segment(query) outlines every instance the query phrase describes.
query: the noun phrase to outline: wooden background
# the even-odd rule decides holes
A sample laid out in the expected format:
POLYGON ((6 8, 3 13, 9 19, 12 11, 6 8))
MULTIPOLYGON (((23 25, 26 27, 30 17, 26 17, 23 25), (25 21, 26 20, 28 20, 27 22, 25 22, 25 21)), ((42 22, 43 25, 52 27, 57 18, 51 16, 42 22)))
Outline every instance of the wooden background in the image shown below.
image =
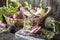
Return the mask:
MULTIPOLYGON (((43 3, 45 7, 47 6, 51 6, 52 8, 51 14, 50 17, 52 15, 56 20, 60 21, 60 0, 43 0, 43 3)), ((33 5, 31 6, 38 6, 40 2, 40 0, 15 0, 21 3, 24 3, 22 2, 27 1, 33 5)), ((0 6, 5 5, 5 0, 0 0, 0 6)))

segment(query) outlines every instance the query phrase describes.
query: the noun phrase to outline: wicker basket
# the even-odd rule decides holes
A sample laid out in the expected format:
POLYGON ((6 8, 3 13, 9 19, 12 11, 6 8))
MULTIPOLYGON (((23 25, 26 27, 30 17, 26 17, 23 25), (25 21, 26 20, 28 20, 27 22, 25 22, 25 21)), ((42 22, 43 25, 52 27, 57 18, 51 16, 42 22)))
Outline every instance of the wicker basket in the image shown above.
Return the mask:
MULTIPOLYGON (((24 22, 24 19, 16 19, 10 18, 4 15, 5 19, 7 23, 7 24, 17 26, 23 26, 24 22)), ((46 13, 42 14, 41 14, 39 18, 32 18, 30 19, 34 22, 41 23, 45 16, 50 12, 51 8, 52 7, 48 7, 47 6, 48 10, 46 13)))

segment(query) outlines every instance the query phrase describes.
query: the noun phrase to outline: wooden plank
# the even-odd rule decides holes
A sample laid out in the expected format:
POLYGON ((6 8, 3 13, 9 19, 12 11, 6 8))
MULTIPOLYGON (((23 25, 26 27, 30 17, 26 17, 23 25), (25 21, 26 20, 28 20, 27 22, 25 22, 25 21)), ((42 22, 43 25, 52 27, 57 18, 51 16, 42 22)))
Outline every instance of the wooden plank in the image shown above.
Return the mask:
POLYGON ((6 0, 0 0, 0 7, 1 7, 6 4, 6 2, 5 4, 6 0))

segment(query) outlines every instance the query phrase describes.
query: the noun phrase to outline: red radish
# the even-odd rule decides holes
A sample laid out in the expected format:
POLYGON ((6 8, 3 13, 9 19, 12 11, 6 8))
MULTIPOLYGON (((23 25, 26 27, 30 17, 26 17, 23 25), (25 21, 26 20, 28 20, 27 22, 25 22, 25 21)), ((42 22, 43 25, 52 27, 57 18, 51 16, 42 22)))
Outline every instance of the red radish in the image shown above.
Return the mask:
POLYGON ((37 25, 33 26, 31 31, 29 32, 32 33, 36 33, 40 32, 41 27, 38 26, 40 25, 37 25))
POLYGON ((36 31, 39 27, 40 26, 36 25, 32 27, 32 30, 25 30, 25 32, 34 33, 34 31, 36 31))
POLYGON ((24 16, 23 15, 20 11, 16 14, 19 14, 17 15, 18 17, 16 18, 20 19, 24 16))
POLYGON ((23 14, 29 17, 33 16, 32 15, 28 10, 24 10, 26 11, 23 11, 23 14))
POLYGON ((37 13, 36 12, 36 10, 32 9, 29 11, 33 14, 37 13))
POLYGON ((13 17, 15 19, 17 19, 17 14, 14 14, 13 17))
POLYGON ((34 28, 34 29, 30 31, 30 33, 34 33, 35 30, 36 32, 37 28, 34 28))
POLYGON ((40 27, 38 26, 40 25, 36 25, 32 27, 32 29, 40 27))
POLYGON ((38 31, 39 31, 41 27, 40 27, 37 25, 36 25, 31 28, 36 30, 33 31, 33 33, 38 33, 38 31))
POLYGON ((38 27, 36 31, 33 33, 39 33, 41 28, 42 27, 38 27))
POLYGON ((33 15, 29 12, 30 11, 25 8, 23 6, 21 9, 20 7, 20 12, 21 10, 23 14, 29 17, 31 17, 33 15))
POLYGON ((5 24, 4 23, 0 21, 0 27, 5 27, 5 24))
POLYGON ((37 34, 35 33, 40 33, 40 31, 41 27, 37 26, 33 26, 35 27, 31 30, 25 30, 26 33, 32 33, 37 34))
POLYGON ((30 33, 30 30, 23 30, 25 31, 23 32, 30 33))
POLYGON ((16 15, 15 13, 13 16, 14 19, 21 19, 23 17, 22 12, 21 14, 19 10, 16 15))

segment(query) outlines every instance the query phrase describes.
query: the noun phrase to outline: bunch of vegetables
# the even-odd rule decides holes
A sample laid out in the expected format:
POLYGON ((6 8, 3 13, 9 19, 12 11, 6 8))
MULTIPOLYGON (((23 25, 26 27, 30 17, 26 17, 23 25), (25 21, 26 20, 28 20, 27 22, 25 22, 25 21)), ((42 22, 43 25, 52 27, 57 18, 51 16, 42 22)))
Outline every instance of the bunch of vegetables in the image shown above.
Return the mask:
POLYGON ((3 15, 9 16, 9 17, 13 15, 17 12, 17 8, 21 5, 19 3, 10 1, 11 0, 6 0, 6 6, 0 7, 0 21, 1 21, 5 20, 3 19, 3 15))
POLYGON ((41 35, 45 35, 48 39, 48 40, 52 39, 55 35, 55 33, 47 30, 45 29, 41 29, 41 35))
POLYGON ((45 26, 49 28, 50 28, 54 29, 51 31, 58 33, 59 33, 59 28, 60 22, 59 22, 55 20, 53 19, 55 18, 49 17, 48 17, 45 22, 45 26))

